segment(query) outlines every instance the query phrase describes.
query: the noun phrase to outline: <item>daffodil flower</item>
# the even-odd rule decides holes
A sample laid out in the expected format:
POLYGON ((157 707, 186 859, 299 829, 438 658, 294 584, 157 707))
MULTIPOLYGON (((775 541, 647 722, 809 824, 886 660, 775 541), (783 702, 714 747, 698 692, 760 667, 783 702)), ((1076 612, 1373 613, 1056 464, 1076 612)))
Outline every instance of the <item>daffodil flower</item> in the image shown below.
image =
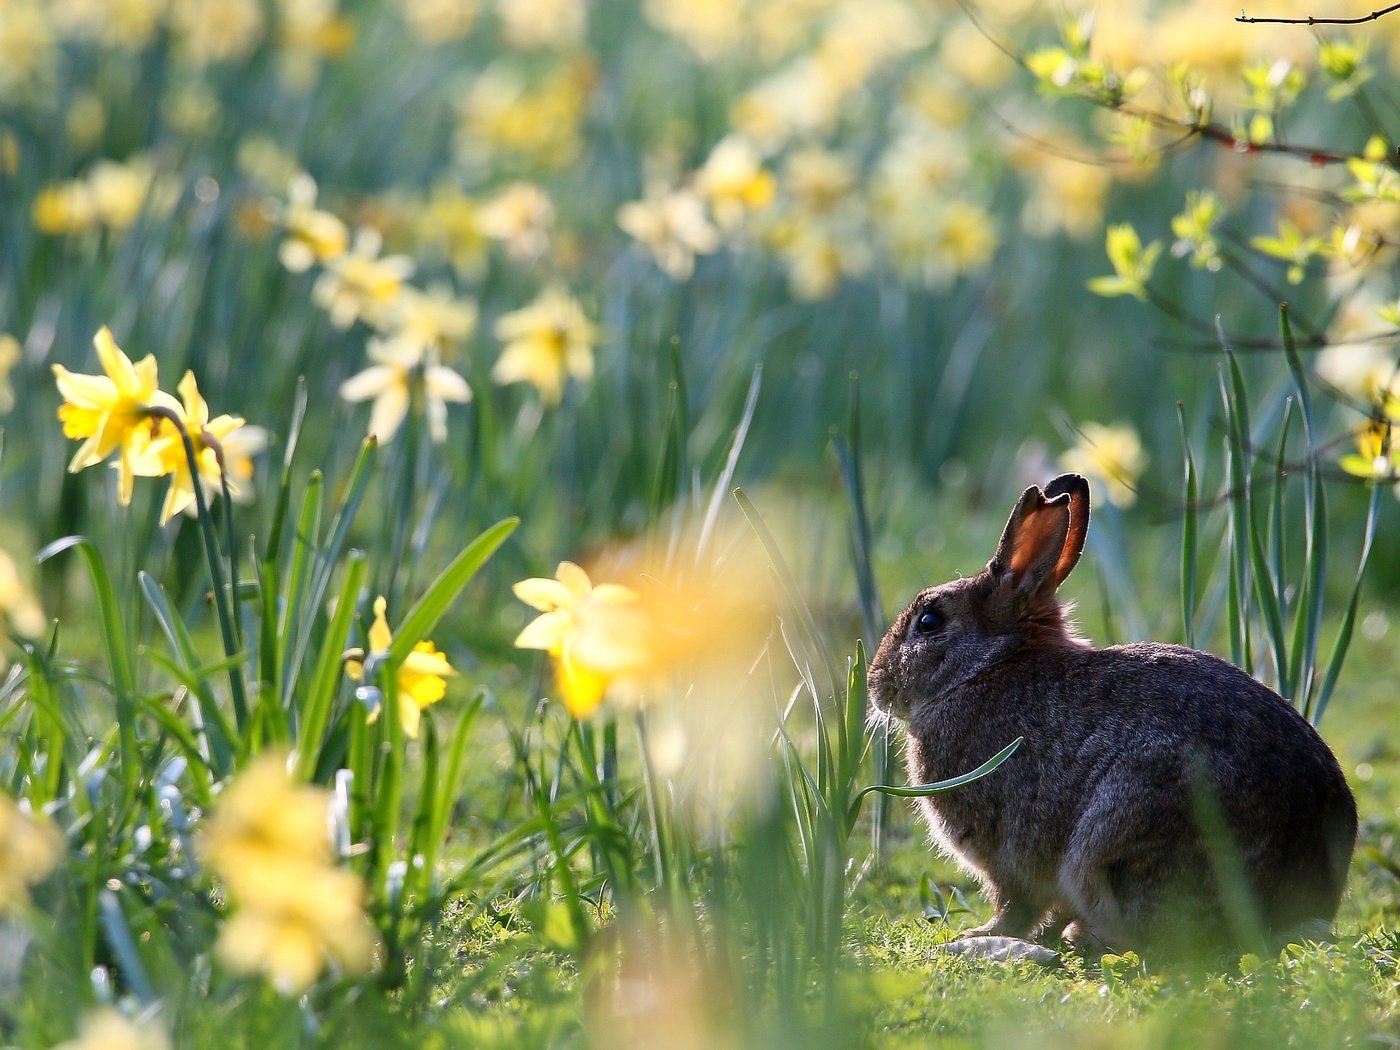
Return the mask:
MULTIPOLYGON (((443 699, 446 689, 446 678, 455 676, 457 672, 431 641, 420 641, 399 666, 396 677, 400 723, 407 737, 416 739, 419 732, 422 709, 443 699)), ((386 652, 392 641, 392 634, 386 620, 386 597, 380 596, 374 602, 375 619, 368 632, 367 642, 370 652, 386 652)), ((354 680, 363 680, 363 664, 356 659, 348 663, 348 673, 354 680)), ((377 710, 369 716, 372 723, 378 716, 377 710)))
POLYGON ((553 405, 561 400, 566 376, 581 381, 591 379, 594 368, 593 347, 598 339, 597 329, 587 318, 578 302, 559 287, 546 290, 535 302, 524 308, 505 315, 496 322, 495 333, 506 344, 492 371, 492 377, 499 383, 528 382, 535 386, 546 403, 553 405))
POLYGON ((376 937, 363 908, 364 886, 358 877, 336 865, 330 837, 330 796, 326 790, 300 783, 287 770, 286 755, 266 754, 238 774, 222 793, 201 835, 200 854, 205 864, 222 881, 236 909, 222 925, 216 949, 221 960, 232 970, 243 973, 264 972, 284 994, 299 994, 312 984, 329 961, 348 971, 362 974, 373 966, 376 937))
POLYGON ((471 400, 471 389, 464 378, 446 366, 434 363, 421 344, 405 338, 389 340, 370 339, 368 355, 374 364, 344 382, 340 388, 340 396, 351 403, 373 399, 368 433, 382 443, 389 441, 402 425, 412 402, 415 375, 421 370, 422 386, 431 439, 440 444, 447 438, 447 402, 465 403, 471 400))
POLYGON ((1348 474, 1374 481, 1393 481, 1400 472, 1400 460, 1391 445, 1391 427, 1387 424, 1373 421, 1363 426, 1356 434, 1357 452, 1341 456, 1337 464, 1348 474))
POLYGON ((674 280, 687 280, 693 273, 695 256, 709 254, 720 248, 720 234, 706 215, 704 202, 694 191, 684 188, 671 190, 656 186, 649 188, 645 200, 628 202, 620 207, 617 214, 618 226, 649 250, 664 272, 674 280))
POLYGON ((61 856, 63 848, 62 836, 48 819, 25 811, 8 795, 0 792, 0 912, 27 906, 30 900, 28 888, 43 879, 53 868, 61 856))
POLYGON ((279 247, 279 258, 288 271, 301 274, 318 262, 327 262, 344 254, 348 246, 349 236, 346 226, 337 216, 316 208, 317 184, 308 174, 298 173, 291 181, 288 188, 288 201, 282 212, 282 223, 287 235, 279 247))
POLYGON ((1106 425, 1090 422, 1079 427, 1080 441, 1060 456, 1059 463, 1064 470, 1083 474, 1104 485, 1109 502, 1120 507, 1129 507, 1137 500, 1136 483, 1144 468, 1147 458, 1137 432, 1128 424, 1106 425))
POLYGON ((327 310, 333 325, 343 330, 362 317, 372 324, 381 321, 395 301, 405 281, 413 272, 413 261, 402 255, 380 257, 383 236, 376 230, 366 227, 357 232, 351 250, 325 261, 325 269, 313 287, 312 295, 315 302, 327 310))
MULTIPOLYGON (((246 425, 244 419, 225 414, 211 419, 207 403, 199 392, 193 372, 187 371, 178 386, 183 409, 178 413, 195 455, 198 479, 211 499, 227 483, 231 497, 241 493, 232 470, 226 477, 220 465, 220 456, 225 442, 246 425)), ((188 460, 183 441, 168 420, 164 420, 157 439, 150 444, 136 469, 138 475, 150 477, 171 476, 171 482, 162 509, 160 523, 164 525, 179 512, 190 510, 195 504, 195 474, 188 460)), ((246 454, 239 458, 246 464, 240 472, 252 473, 246 454)), ((256 437, 245 448, 257 445, 256 437)))
POLYGON ((593 584, 585 570, 570 561, 562 561, 557 568, 555 578, 531 578, 519 582, 512 588, 519 599, 542 613, 521 631, 514 643, 519 648, 543 650, 551 655, 565 708, 576 718, 586 717, 596 710, 609 686, 619 680, 631 681, 645 674, 653 663, 653 632, 637 592, 620 584, 593 584))
POLYGON ((58 389, 65 402, 57 411, 66 437, 85 440, 68 464, 71 473, 104 461, 114 451, 118 453, 119 495, 122 505, 130 504, 137 468, 152 439, 153 424, 150 409, 154 405, 179 413, 181 405, 158 388, 157 362, 152 354, 134 364, 115 343, 105 325, 95 335, 94 344, 105 374, 100 376, 74 373, 57 364, 52 366, 58 389))

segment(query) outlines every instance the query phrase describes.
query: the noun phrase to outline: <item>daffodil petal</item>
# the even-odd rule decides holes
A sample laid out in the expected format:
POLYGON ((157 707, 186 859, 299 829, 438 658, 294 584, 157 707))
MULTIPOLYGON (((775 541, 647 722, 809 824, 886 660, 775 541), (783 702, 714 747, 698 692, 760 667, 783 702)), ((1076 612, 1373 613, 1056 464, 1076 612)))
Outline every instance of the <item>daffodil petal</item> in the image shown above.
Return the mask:
POLYGON ((561 561, 556 571, 556 577, 575 597, 580 598, 587 594, 593 589, 591 581, 586 571, 576 564, 570 561, 561 561))
POLYGON ((373 365, 344 381, 339 388, 339 394, 345 401, 358 402, 377 397, 385 390, 394 384, 402 381, 402 370, 388 365, 373 365))
POLYGON ((531 578, 520 581, 513 586, 513 593, 524 603, 544 612, 550 612, 556 609, 572 607, 575 603, 575 594, 559 580, 546 578, 531 578))
POLYGON ((409 407, 409 392, 406 386, 396 386, 385 389, 376 399, 372 409, 368 433, 378 439, 381 443, 389 441, 398 430, 407 414, 409 407))
POLYGON ((516 638, 514 644, 516 648, 556 651, 562 644, 570 629, 572 617, 562 609, 543 613, 524 628, 516 638))

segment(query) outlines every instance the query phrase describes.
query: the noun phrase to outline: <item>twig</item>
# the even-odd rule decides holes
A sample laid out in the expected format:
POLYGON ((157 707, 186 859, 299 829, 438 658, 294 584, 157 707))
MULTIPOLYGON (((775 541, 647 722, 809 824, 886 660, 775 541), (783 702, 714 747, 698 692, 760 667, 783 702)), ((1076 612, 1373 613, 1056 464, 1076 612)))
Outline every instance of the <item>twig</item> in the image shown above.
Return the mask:
POLYGON ((1253 24, 1260 23, 1302 25, 1356 25, 1376 20, 1400 9, 1400 2, 1362 16, 1347 18, 1337 18, 1308 16, 1300 18, 1272 17, 1250 17, 1242 10, 1240 15, 1236 17, 1235 22, 1253 24))

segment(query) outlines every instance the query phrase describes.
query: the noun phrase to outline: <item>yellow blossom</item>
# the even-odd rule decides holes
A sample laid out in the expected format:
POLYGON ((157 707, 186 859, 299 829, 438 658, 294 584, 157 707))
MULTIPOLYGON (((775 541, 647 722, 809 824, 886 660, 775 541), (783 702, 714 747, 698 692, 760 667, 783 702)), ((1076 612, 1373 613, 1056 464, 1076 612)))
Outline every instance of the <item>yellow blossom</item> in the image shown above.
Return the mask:
POLYGON ((478 13, 478 0, 397 0, 401 15, 410 28, 425 44, 438 45, 467 37, 475 23, 478 13))
POLYGON ((784 185, 800 208, 814 214, 826 214, 836 209, 847 199, 855 185, 856 173, 851 161, 847 156, 817 147, 803 147, 792 152, 787 157, 784 170, 784 185))
POLYGON ((31 211, 32 221, 39 232, 49 235, 71 235, 94 227, 97 222, 97 214, 94 200, 88 186, 79 180, 68 180, 46 186, 36 195, 31 211))
POLYGON ((96 163, 86 177, 98 219, 115 232, 122 232, 130 228, 141 214, 153 189, 154 170, 149 160, 135 156, 124 163, 103 160, 96 163))
POLYGON ((287 235, 279 247, 279 258, 288 270, 295 273, 304 272, 317 262, 327 262, 343 255, 348 248, 349 234, 345 224, 333 214, 316 208, 317 184, 308 174, 298 172, 288 185, 288 200, 280 216, 287 235))
MULTIPOLYGON (((207 503, 222 490, 226 474, 220 467, 220 455, 230 437, 245 426, 245 419, 224 414, 211 419, 207 403, 199 392, 193 371, 187 371, 178 385, 182 406, 179 416, 194 451, 198 477, 207 503)), ((157 438, 151 442, 136 469, 137 475, 151 477, 170 476, 171 481, 162 509, 160 523, 165 526, 176 513, 192 510, 195 504, 195 472, 191 470, 183 442, 169 420, 163 420, 157 438)), ((228 470, 226 481, 231 496, 237 497, 241 492, 234 470, 228 470)), ((242 458, 247 475, 252 474, 246 446, 242 458)))
POLYGON ((804 57, 788 64, 758 83, 737 101, 731 114, 731 122, 736 131, 749 140, 768 148, 777 148, 794 137, 824 135, 836 124, 846 92, 828 76, 821 64, 811 57, 804 57))
POLYGON ((1030 179, 1031 192, 1023 213, 1023 226, 1035 236, 1048 236, 1061 231, 1074 239, 1083 239, 1097 232, 1102 224, 1107 193, 1113 181, 1113 172, 1101 162, 1043 153, 1030 179))
POLYGON ((439 284, 424 292, 410 286, 403 287, 388 320, 388 327, 394 336, 431 349, 440 355, 447 356, 468 339, 476 329, 478 310, 475 301, 455 297, 450 286, 439 284))
POLYGON ((681 40, 705 61, 713 61, 735 50, 741 42, 744 29, 743 5, 732 0, 645 0, 644 11, 646 18, 657 27, 681 40))
POLYGON ((1119 507, 1130 507, 1137 499, 1135 484, 1145 466, 1146 456, 1136 430, 1127 424, 1106 425, 1090 422, 1078 427, 1080 441, 1060 456, 1059 463, 1064 470, 1082 474, 1105 487, 1108 501, 1119 507))
POLYGON ((296 89, 303 90, 311 86, 322 60, 342 57, 352 46, 355 36, 353 24, 337 10, 339 0, 280 0, 278 7, 279 66, 283 79, 296 89))
POLYGON ((465 163, 476 163, 498 152, 513 155, 551 167, 562 167, 576 155, 580 145, 582 117, 595 75, 589 62, 581 60, 555 65, 548 74, 531 81, 521 69, 499 61, 475 77, 462 101, 457 153, 465 163))
POLYGON ((861 275, 868 270, 871 258, 860 224, 860 216, 849 210, 819 217, 800 214, 776 225, 769 234, 772 245, 788 266, 790 288, 796 297, 805 300, 819 300, 834 295, 844 277, 861 275))
POLYGON ((71 39, 94 40, 107 47, 139 53, 150 44, 159 29, 169 4, 168 0, 51 0, 51 11, 54 27, 63 35, 71 39))
POLYGON ((0 792, 0 912, 26 907, 29 902, 29 887, 43 879, 54 867, 60 856, 63 843, 60 833, 47 818, 33 815, 20 807, 8 794, 0 792))
POLYGON ((773 202, 777 183, 772 173, 765 168, 752 144, 740 137, 731 135, 717 144, 695 176, 695 189, 708 203, 718 224, 726 230, 733 230, 750 214, 766 209, 773 202))
POLYGON ((1400 477, 1400 457, 1392 445, 1392 428, 1389 423, 1371 420, 1356 431, 1357 452, 1343 455, 1339 459, 1338 464, 1347 474, 1375 481, 1393 481, 1400 477))
POLYGON ((972 201, 950 199, 940 206, 880 213, 881 224, 892 258, 901 271, 933 287, 943 286, 960 276, 976 271, 990 262, 998 243, 997 231, 991 217, 983 207, 972 201))
POLYGON ((102 1007, 85 1014, 75 1038, 55 1045, 51 1050, 169 1050, 171 1043, 163 1028, 153 1021, 132 1021, 111 1007, 102 1007))
POLYGON ((497 0, 496 10, 506 42, 513 47, 524 49, 573 47, 582 42, 586 26, 586 9, 583 0, 497 0))
POLYGON ((133 364, 114 341, 105 325, 93 338, 105 375, 98 376, 72 373, 58 363, 52 367, 64 403, 57 411, 66 437, 84 440, 70 462, 69 471, 76 472, 103 461, 116 450, 119 454, 119 494, 122 505, 130 504, 137 468, 150 443, 153 429, 149 408, 156 405, 179 413, 180 405, 158 388, 157 364, 152 354, 133 364))
POLYGON ((170 15, 171 28, 183 54, 197 65, 237 60, 246 57, 261 40, 265 28, 262 5, 256 0, 172 0, 170 15))
POLYGON ((1147 299, 1147 282, 1151 277, 1162 248, 1161 242, 1154 241, 1143 247, 1135 228, 1130 224, 1117 224, 1109 227, 1106 234, 1106 252, 1115 270, 1115 274, 1093 278, 1086 284, 1090 291, 1106 297, 1128 294, 1142 300, 1147 299))
POLYGON ((1400 303, 1387 303, 1370 286, 1363 286, 1357 293, 1343 299, 1327 333, 1327 345, 1316 355, 1315 366, 1318 377, 1346 396, 1366 402, 1385 413, 1390 406, 1400 406, 1400 358, 1395 349, 1393 330, 1400 325, 1400 303))
MULTIPOLYGON (((419 733, 422 710, 446 696, 446 678, 456 676, 457 672, 431 641, 419 641, 399 666, 395 679, 399 702, 400 723, 407 737, 416 739, 419 733)), ((367 645, 371 653, 387 653, 393 639, 386 617, 387 601, 381 596, 374 601, 375 619, 368 632, 367 645)), ((347 673, 355 680, 363 680, 363 663, 359 660, 350 660, 347 673)), ((377 710, 370 715, 370 722, 378 718, 377 710)))
POLYGON ((236 909, 221 930, 216 952, 237 973, 265 972, 285 994, 298 994, 311 985, 329 961, 351 973, 366 973, 373 965, 376 939, 363 909, 364 887, 356 875, 335 866, 330 837, 330 796, 326 790, 299 783, 288 773, 286 755, 266 754, 238 774, 222 792, 201 838, 201 854, 212 873, 224 884, 236 909))
POLYGON ((450 183, 444 183, 435 188, 419 209, 414 222, 414 231, 419 243, 447 260, 459 274, 465 277, 478 275, 485 264, 485 236, 479 225, 479 206, 472 198, 450 183))
POLYGON ((570 561, 560 562, 554 579, 532 578, 515 583, 514 592, 520 600, 542 612, 515 638, 516 647, 547 651, 552 658, 563 703, 573 717, 586 717, 596 710, 609 686, 618 681, 634 680, 648 671, 652 662, 651 630, 637 592, 619 584, 593 584, 585 570, 570 561))
POLYGON ((524 261, 540 258, 549 247, 549 234, 555 218, 555 209, 548 195, 537 186, 529 183, 518 182, 510 185, 494 196, 482 203, 476 215, 476 224, 480 234, 504 244, 510 257, 524 261))
POLYGON ((374 399, 368 433, 382 443, 388 442, 397 432, 408 412, 413 399, 414 387, 420 374, 430 433, 433 441, 440 443, 446 440, 447 402, 466 403, 471 399, 471 390, 465 379, 451 369, 436 362, 436 355, 428 353, 424 344, 410 337, 401 336, 393 339, 370 339, 367 353, 373 364, 345 381, 340 388, 340 396, 348 401, 357 402, 374 399))
POLYGON ((557 404, 561 401, 566 375, 582 382, 591 379, 594 367, 593 348, 598 339, 598 330, 587 318, 578 302, 560 287, 551 287, 527 307, 504 315, 496 323, 495 334, 505 345, 491 373, 497 383, 529 382, 536 387, 547 404, 557 404))
POLYGON ((413 272, 413 260, 401 255, 379 257, 383 236, 372 227, 363 227, 357 232, 351 251, 325 261, 326 268, 313 287, 312 295, 315 302, 327 310, 334 326, 347 329, 360 317, 372 324, 380 323, 396 300, 404 282, 413 272))
POLYGON ((33 93, 40 80, 51 77, 57 58, 57 45, 45 6, 50 0, 5 0, 0 6, 0 102, 13 99, 23 94, 33 93))
POLYGON ((329 961, 349 974, 360 975, 372 970, 377 942, 364 910, 364 886, 354 873, 339 868, 289 866, 276 874, 281 886, 255 907, 241 906, 224 922, 216 947, 221 962, 237 973, 265 973, 280 992, 297 996, 311 986, 329 961))
POLYGON ((619 226, 648 250, 665 273, 675 280, 687 280, 693 272, 695 256, 712 253, 720 247, 720 235, 706 215, 703 201, 691 190, 684 188, 670 190, 653 185, 644 200, 625 203, 618 209, 617 220, 619 226))

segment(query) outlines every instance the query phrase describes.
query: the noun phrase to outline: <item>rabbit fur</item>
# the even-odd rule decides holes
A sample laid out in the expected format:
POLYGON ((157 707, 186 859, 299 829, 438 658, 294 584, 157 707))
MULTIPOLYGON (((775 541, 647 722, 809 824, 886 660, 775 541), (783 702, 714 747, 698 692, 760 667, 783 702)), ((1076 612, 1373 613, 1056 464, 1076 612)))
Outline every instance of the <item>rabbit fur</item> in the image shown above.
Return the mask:
POLYGON ((869 665, 869 691, 878 712, 907 722, 906 757, 910 783, 928 783, 964 773, 1019 736, 1021 748, 991 775, 951 792, 918 800, 935 844, 979 878, 995 909, 990 923, 964 934, 1028 938, 1050 926, 1089 951, 1252 949, 1262 937, 1276 943, 1296 930, 1329 930, 1342 896, 1357 829, 1356 805, 1336 759, 1314 729, 1287 701, 1235 666, 1203 651, 1150 642, 1096 649, 1073 633, 1055 592, 1080 558, 1089 524, 1089 485, 1083 477, 1069 473, 1021 495, 993 558, 982 573, 921 591, 890 628, 869 665))

